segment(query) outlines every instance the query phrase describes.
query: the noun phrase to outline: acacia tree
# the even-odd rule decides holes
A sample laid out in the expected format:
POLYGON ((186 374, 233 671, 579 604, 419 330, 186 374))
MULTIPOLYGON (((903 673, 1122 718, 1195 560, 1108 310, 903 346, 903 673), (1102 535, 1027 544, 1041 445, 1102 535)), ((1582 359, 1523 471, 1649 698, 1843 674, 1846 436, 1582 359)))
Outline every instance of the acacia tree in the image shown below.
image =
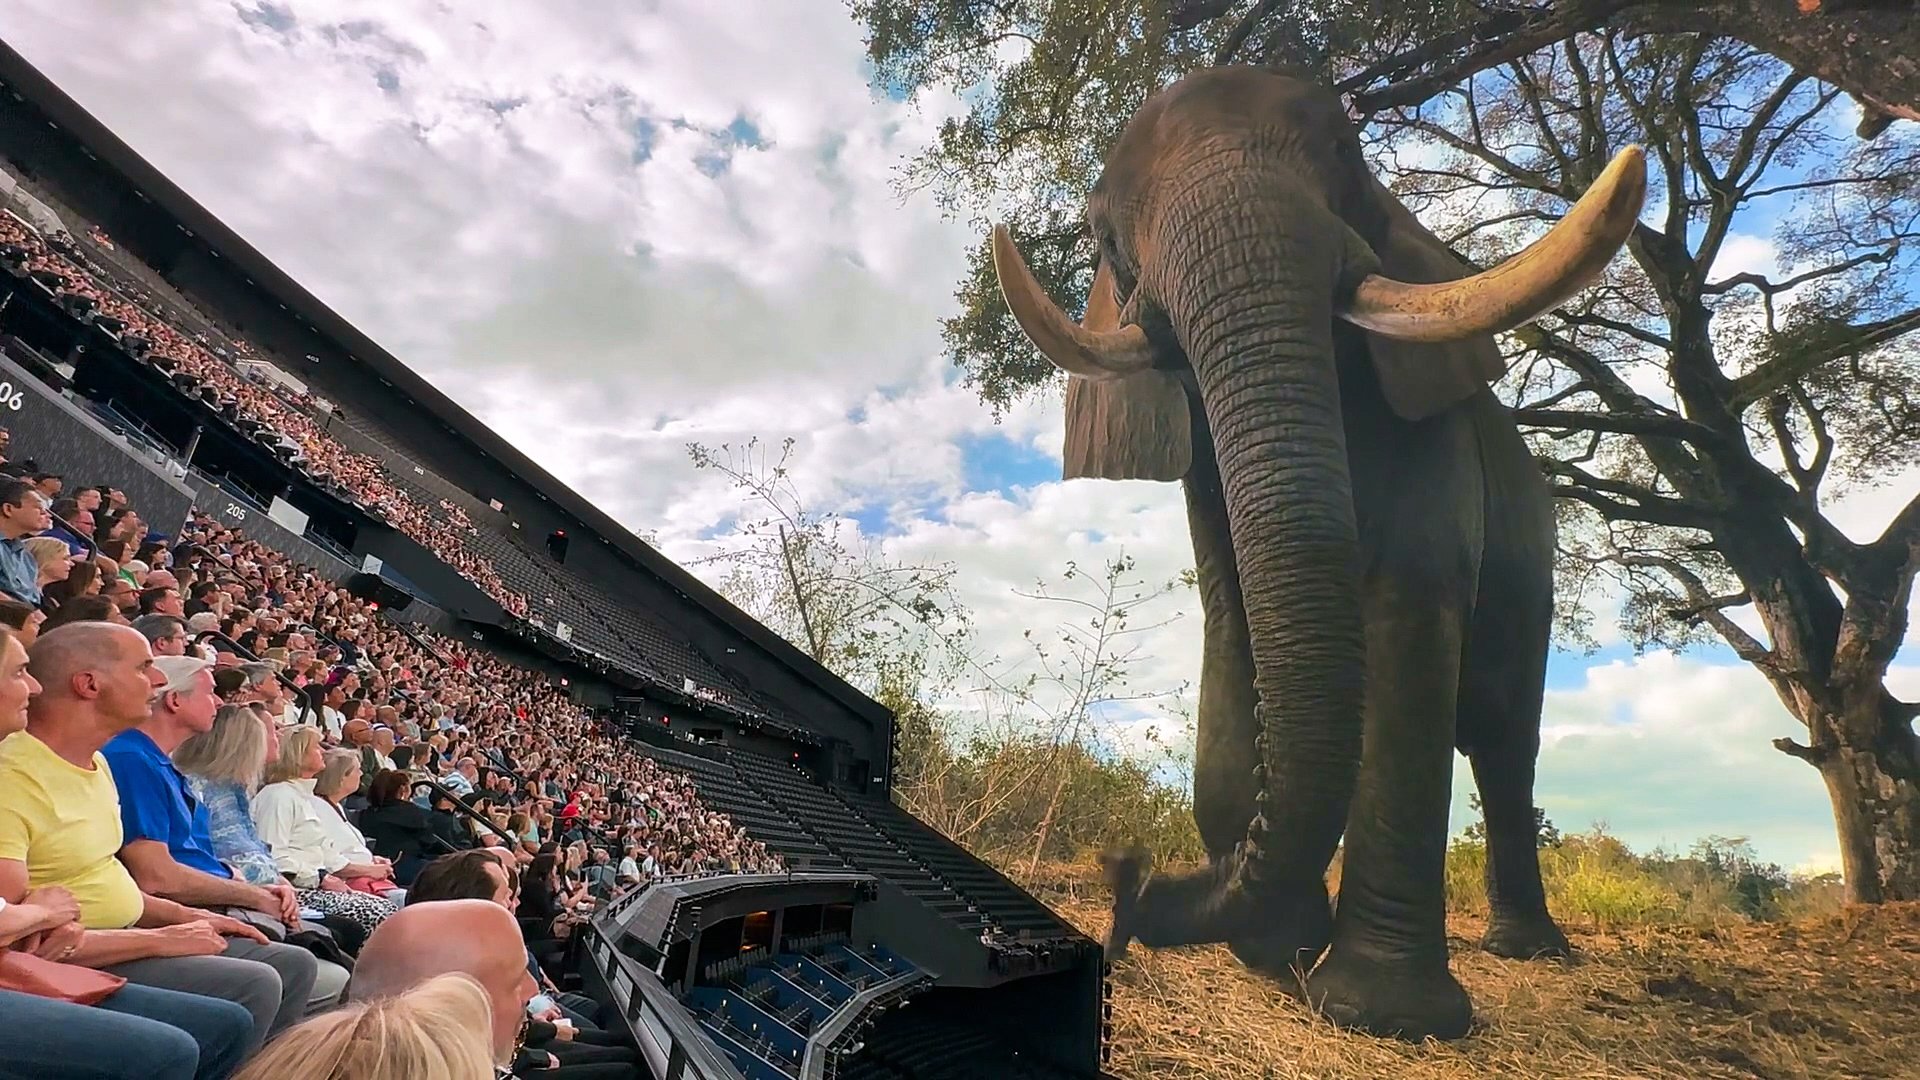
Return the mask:
POLYGON ((1739 42, 1695 36, 1630 38, 1612 33, 1580 38, 1520 59, 1420 108, 1378 115, 1369 132, 1397 190, 1471 262, 1494 263, 1552 222, 1626 142, 1644 143, 1653 163, 1655 213, 1639 226, 1609 279, 1543 320, 1509 336, 1507 394, 1561 500, 1561 628, 1579 638, 1597 591, 1625 591, 1624 626, 1639 644, 1683 645, 1716 637, 1761 672, 1807 735, 1773 745, 1819 770, 1833 805, 1850 900, 1920 899, 1920 748, 1911 725, 1920 708, 1894 698, 1884 680, 1904 637, 1920 548, 1920 495, 1913 495, 1872 540, 1851 539, 1828 514, 1831 499, 1920 462, 1919 309, 1911 292, 1920 219, 1920 142, 1907 130, 1864 144, 1839 130, 1838 92, 1739 42), (1780 273, 1715 272, 1736 237, 1775 220, 1780 273))
MULTIPOLYGON (((1083 302, 1095 255, 1079 217, 1104 149, 1148 93, 1186 69, 1220 60, 1304 59, 1358 97, 1374 162, 1468 261, 1494 262, 1556 219, 1622 144, 1649 146, 1656 218, 1640 226, 1608 282, 1502 342, 1514 366, 1504 387, 1562 499, 1561 631, 1582 640, 1606 585, 1625 587, 1622 626, 1642 645, 1722 640, 1763 674, 1807 734, 1774 745, 1818 768, 1832 799, 1850 899, 1920 898, 1920 757, 1911 723, 1920 710, 1887 692, 1884 674, 1905 633, 1920 542, 1920 497, 1906 503, 1876 538, 1856 542, 1832 523, 1827 502, 1912 463, 1920 446, 1920 391, 1909 333, 1920 321, 1907 290, 1920 168, 1913 125, 1874 124, 1870 142, 1847 132, 1855 113, 1840 87, 1816 81, 1749 43, 1694 35, 1566 34, 1491 54, 1451 0, 1403 5, 1396 14, 1346 0, 1291 4, 1187 5, 1191 30, 1171 29, 1165 4, 899 2, 865 4, 881 73, 897 84, 942 80, 991 89, 902 175, 906 184, 933 187, 953 209, 1008 221, 1042 281, 1071 306, 1083 302), (1779 217, 1781 275, 1713 273, 1732 239, 1779 217), (1416 93, 1367 99, 1357 78, 1405 82, 1409 52, 1432 78, 1416 93), (1444 67, 1462 49, 1488 62, 1444 67), (1390 59, 1351 71, 1368 49, 1390 59)), ((957 291, 964 310, 943 327, 950 353, 985 400, 1001 407, 1056 380, 1007 315, 983 245, 957 291)), ((1474 11, 1576 9, 1564 4, 1468 4, 1474 11)), ((1580 10, 1636 6, 1594 0, 1580 10)))
MULTIPOLYGON (((1907 0, 850 0, 851 9, 870 31, 870 54, 885 81, 915 85, 946 80, 964 86, 981 76, 996 77, 994 91, 975 108, 969 122, 1011 133, 1033 122, 1033 114, 996 118, 997 107, 1036 85, 1094 89, 1112 74, 1112 57, 1151 68, 1154 56, 1192 58, 1180 68, 1237 63, 1302 66, 1315 70, 1349 96, 1360 115, 1413 105, 1476 75, 1584 33, 1603 31, 1662 34, 1698 33, 1741 41, 1853 95, 1863 108, 1859 134, 1874 137, 1896 119, 1920 120, 1920 12, 1907 0), (1032 47, 1030 63, 998 67, 994 58, 1013 42, 1032 47)), ((1049 120, 1071 115, 1074 94, 1041 96, 1037 114, 1049 120)))

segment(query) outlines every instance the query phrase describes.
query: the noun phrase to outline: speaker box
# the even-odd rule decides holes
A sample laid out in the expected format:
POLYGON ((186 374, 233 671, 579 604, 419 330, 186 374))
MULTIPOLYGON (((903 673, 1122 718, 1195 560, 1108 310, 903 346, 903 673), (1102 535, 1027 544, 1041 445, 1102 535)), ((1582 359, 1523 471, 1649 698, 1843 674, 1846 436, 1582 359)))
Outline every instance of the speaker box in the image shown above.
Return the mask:
POLYGON ((413 600, 413 596, 405 590, 376 574, 361 572, 350 576, 345 583, 349 593, 361 599, 370 601, 389 611, 397 612, 404 611, 413 600))

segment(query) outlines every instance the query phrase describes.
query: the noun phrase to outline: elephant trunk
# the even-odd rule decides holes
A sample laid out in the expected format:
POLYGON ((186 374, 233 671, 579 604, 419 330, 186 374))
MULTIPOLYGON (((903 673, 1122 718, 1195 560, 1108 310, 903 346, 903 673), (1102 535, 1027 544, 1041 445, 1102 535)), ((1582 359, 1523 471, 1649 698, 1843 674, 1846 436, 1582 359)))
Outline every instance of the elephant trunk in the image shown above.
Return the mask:
POLYGON ((1231 877, 1221 879, 1222 890, 1260 894, 1319 884, 1344 829, 1362 750, 1364 636, 1359 607, 1359 552, 1333 343, 1334 300, 1343 247, 1325 209, 1275 205, 1270 181, 1248 176, 1241 190, 1196 192, 1191 215, 1170 214, 1160 291, 1166 313, 1191 362, 1215 445, 1246 610, 1258 701, 1257 808, 1231 877))

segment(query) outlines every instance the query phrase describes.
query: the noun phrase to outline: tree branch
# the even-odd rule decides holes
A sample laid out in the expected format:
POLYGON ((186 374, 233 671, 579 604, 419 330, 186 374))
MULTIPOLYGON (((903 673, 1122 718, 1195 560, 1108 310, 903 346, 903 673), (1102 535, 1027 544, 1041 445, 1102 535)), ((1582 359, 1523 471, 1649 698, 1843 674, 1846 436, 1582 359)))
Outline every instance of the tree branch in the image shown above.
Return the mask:
POLYGON ((1920 493, 1916 495, 1896 514, 1882 533, 1870 546, 1874 550, 1897 558, 1905 551, 1910 559, 1920 559, 1920 493))
MULTIPOLYGON (((1232 62, 1241 48, 1259 24, 1280 7, 1287 0, 1260 0, 1231 30, 1215 53, 1214 66, 1224 66, 1232 62)), ((1223 14, 1231 5, 1231 0, 1213 0, 1219 4, 1220 9, 1213 17, 1223 14)), ((1188 6, 1200 6, 1208 0, 1194 0, 1188 6)))
POLYGON ((1920 327, 1920 308, 1915 308, 1886 319, 1854 326, 1844 340, 1827 349, 1809 350, 1775 359, 1733 379, 1727 407, 1737 413, 1754 402, 1800 379, 1826 364, 1886 343, 1920 327))
MULTIPOLYGON (((1361 117, 1422 102, 1483 72, 1575 35, 1608 27, 1667 33, 1696 33, 1733 38, 1771 53, 1798 69, 1852 94, 1862 103, 1865 116, 1858 130, 1861 138, 1875 137, 1892 118, 1920 120, 1920 68, 1910 63, 1913 42, 1920 37, 1920 14, 1896 0, 1844 9, 1830 1, 1809 12, 1802 0, 1539 0, 1530 7, 1487 10, 1475 22, 1373 63, 1336 85, 1361 117)), ((1219 0, 1184 0, 1181 7, 1221 16, 1232 6, 1219 0)))
POLYGON ((1603 495, 1598 491, 1572 482, 1550 485, 1550 491, 1557 497, 1572 499, 1590 506, 1611 522, 1639 522, 1705 531, 1711 528, 1713 520, 1699 513, 1696 508, 1676 500, 1656 499, 1649 502, 1628 503, 1603 495))
POLYGON ((1590 412, 1529 407, 1512 410, 1514 423, 1555 430, 1581 430, 1685 440, 1700 444, 1725 442, 1719 434, 1704 426, 1679 417, 1611 412, 1590 412))
POLYGON ((1372 90, 1361 90, 1367 83, 1417 68, 1424 63, 1434 46, 1421 46, 1374 65, 1360 75, 1342 81, 1337 88, 1350 96, 1353 109, 1364 117, 1391 108, 1419 104, 1445 89, 1486 70, 1506 64, 1588 28, 1578 19, 1563 21, 1551 7, 1527 15, 1508 32, 1500 33, 1500 26, 1514 17, 1512 10, 1500 13, 1505 19, 1484 21, 1449 38, 1449 44, 1464 39, 1477 42, 1454 60, 1372 90))
POLYGON ((1753 601, 1750 592, 1743 590, 1737 593, 1720 596, 1710 597, 1703 601, 1692 602, 1684 606, 1668 609, 1668 615, 1677 621, 1692 622, 1704 617, 1709 611, 1723 610, 1729 607, 1745 606, 1753 601))
POLYGON ((1777 685, 1787 674, 1780 670, 1774 653, 1726 615, 1722 609, 1725 605, 1717 605, 1699 577, 1677 560, 1663 556, 1623 553, 1616 557, 1622 565, 1663 570, 1676 582, 1700 610, 1700 617, 1715 629, 1740 658, 1761 669, 1777 685))
POLYGON ((1631 337, 1657 349, 1670 352, 1674 347, 1671 339, 1664 335, 1618 320, 1588 312, 1575 313, 1556 308, 1553 314, 1562 321, 1575 326, 1593 326, 1631 337))
POLYGON ((1898 245, 1880 251, 1865 253, 1844 261, 1804 272, 1777 284, 1763 275, 1753 272, 1742 272, 1716 282, 1703 284, 1700 288, 1702 295, 1716 295, 1723 294, 1743 285, 1751 286, 1770 297, 1815 280, 1846 272, 1871 263, 1887 265, 1898 255, 1898 245))
POLYGON ((1772 744, 1776 750, 1809 763, 1818 768, 1832 756, 1832 751, 1827 747, 1803 745, 1788 737, 1772 739, 1772 744))

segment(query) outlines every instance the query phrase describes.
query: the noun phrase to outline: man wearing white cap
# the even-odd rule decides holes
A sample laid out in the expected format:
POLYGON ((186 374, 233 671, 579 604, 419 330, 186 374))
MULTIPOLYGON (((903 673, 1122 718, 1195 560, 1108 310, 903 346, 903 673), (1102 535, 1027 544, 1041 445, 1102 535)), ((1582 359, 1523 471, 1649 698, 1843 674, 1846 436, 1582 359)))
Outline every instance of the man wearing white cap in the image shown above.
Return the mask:
MULTIPOLYGON (((299 928, 300 908, 290 884, 265 887, 250 885, 214 856, 208 811, 193 795, 169 757, 187 738, 210 731, 221 701, 215 692, 212 665, 202 658, 162 656, 152 664, 164 682, 153 695, 147 721, 116 736, 102 749, 119 792, 123 839, 119 857, 143 892, 189 905, 263 913, 268 919, 247 919, 278 933, 299 928)), ((308 1006, 337 1003, 346 983, 347 971, 296 946, 269 942, 260 958, 281 970, 287 992, 301 997, 283 1002, 281 1018, 298 1018, 308 1006), (302 976, 309 965, 318 965, 310 984, 302 976)))

